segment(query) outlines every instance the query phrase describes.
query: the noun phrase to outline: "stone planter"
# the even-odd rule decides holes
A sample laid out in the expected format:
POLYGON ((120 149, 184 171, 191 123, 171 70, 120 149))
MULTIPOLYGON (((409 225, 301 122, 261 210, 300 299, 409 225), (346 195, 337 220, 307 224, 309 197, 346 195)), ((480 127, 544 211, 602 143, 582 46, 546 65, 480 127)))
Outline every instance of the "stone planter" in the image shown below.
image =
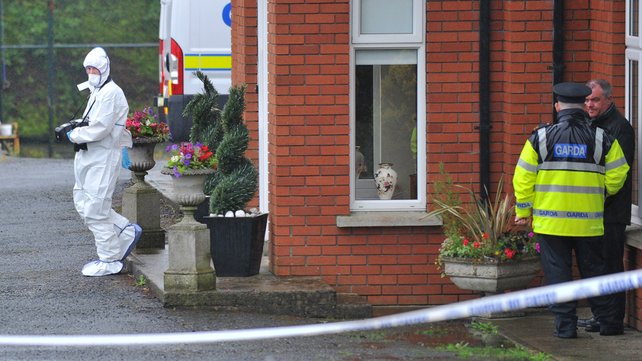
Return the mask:
POLYGON ((160 194, 157 190, 146 183, 144 179, 148 171, 155 166, 154 154, 155 146, 162 141, 156 138, 134 138, 132 148, 128 150, 129 158, 131 163, 129 169, 132 173, 132 179, 134 184, 126 189, 123 195, 122 214, 132 222, 140 225, 144 230, 143 234, 136 247, 137 252, 142 253, 147 253, 152 252, 158 249, 163 249, 165 245, 165 232, 160 225, 160 194))
POLYGON ((541 267, 539 257, 531 257, 509 262, 498 262, 494 259, 490 259, 484 262, 474 262, 469 259, 461 258, 442 257, 441 259, 443 272, 456 286, 462 289, 488 293, 500 293, 507 290, 522 289, 527 287, 540 271, 541 267))
POLYGON ((139 182, 144 181, 144 177, 147 175, 147 171, 151 169, 155 166, 154 152, 156 144, 162 143, 158 138, 134 138, 132 148, 128 150, 129 156, 131 162, 129 169, 134 173, 135 177, 134 181, 139 182))
POLYGON ((164 274, 164 291, 169 292, 192 292, 212 290, 216 288, 216 276, 210 264, 211 260, 209 234, 206 225, 198 222, 194 219, 194 212, 199 204, 206 200, 203 191, 203 185, 207 176, 216 170, 210 169, 187 170, 179 177, 175 177, 171 168, 162 168, 161 173, 172 177, 172 187, 169 198, 179 204, 184 219, 168 228, 168 268, 164 274))
POLYGON ((172 189, 170 193, 170 199, 180 205, 180 208, 184 215, 182 222, 196 222, 193 216, 196 208, 207 198, 203 191, 203 185, 208 175, 214 173, 215 169, 199 169, 187 170, 179 177, 175 177, 171 168, 163 168, 161 171, 162 174, 170 175, 172 180, 172 189))

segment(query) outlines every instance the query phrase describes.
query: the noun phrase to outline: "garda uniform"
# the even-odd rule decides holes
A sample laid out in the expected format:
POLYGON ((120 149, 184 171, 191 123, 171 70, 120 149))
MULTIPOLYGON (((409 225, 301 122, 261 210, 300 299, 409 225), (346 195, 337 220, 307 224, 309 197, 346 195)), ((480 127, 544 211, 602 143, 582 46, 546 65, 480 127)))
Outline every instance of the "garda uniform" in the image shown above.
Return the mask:
MULTIPOLYGON (((623 186, 629 166, 617 141, 600 128, 591 128, 587 114, 580 108, 568 108, 558 111, 556 123, 535 130, 523 147, 513 178, 516 201, 516 215, 520 218, 527 218, 532 215, 532 226, 540 241, 542 265, 547 283, 554 284, 572 280, 572 253, 575 249, 579 271, 583 278, 601 275, 605 273, 601 251, 601 242, 604 231, 603 218, 605 196, 616 193, 623 186)), ((556 336, 566 338, 576 338, 576 301, 552 305, 548 308, 556 315, 556 336)), ((591 94, 591 89, 584 85, 573 83, 556 84, 553 90, 559 102, 571 104, 583 104, 586 97, 591 94)), ((603 324, 605 334, 610 334, 613 328, 620 328, 607 306, 609 295, 589 300, 594 313, 603 324)))

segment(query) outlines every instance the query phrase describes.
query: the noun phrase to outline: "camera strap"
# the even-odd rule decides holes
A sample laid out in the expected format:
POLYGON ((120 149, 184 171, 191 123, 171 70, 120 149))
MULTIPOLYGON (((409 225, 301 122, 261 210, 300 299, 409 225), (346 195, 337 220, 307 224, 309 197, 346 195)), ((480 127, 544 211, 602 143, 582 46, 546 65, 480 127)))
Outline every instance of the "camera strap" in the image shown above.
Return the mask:
MULTIPOLYGON (((86 117, 87 117, 96 101, 95 97, 94 96, 94 100, 89 108, 86 113, 86 114, 83 115, 83 117, 82 121, 85 121, 86 117)), ((109 76, 105 82, 96 90, 99 91, 107 84, 112 81, 111 76, 109 76)), ((75 119, 75 117, 77 113, 82 107, 81 107, 74 113, 74 117, 71 119, 75 119)), ((86 104, 92 94, 90 94, 84 104, 86 104)))

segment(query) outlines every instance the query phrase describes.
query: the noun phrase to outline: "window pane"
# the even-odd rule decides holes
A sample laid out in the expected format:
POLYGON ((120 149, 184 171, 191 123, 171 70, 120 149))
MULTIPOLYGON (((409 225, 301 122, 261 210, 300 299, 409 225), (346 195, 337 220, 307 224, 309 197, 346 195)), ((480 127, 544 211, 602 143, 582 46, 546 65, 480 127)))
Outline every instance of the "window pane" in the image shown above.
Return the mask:
POLYGON ((360 19, 361 17, 360 32, 363 34, 412 34, 413 24, 413 0, 397 0, 393 1, 387 0, 361 0, 360 19))
MULTIPOLYGON (((639 88, 638 90, 639 74, 638 68, 639 64, 638 61, 633 60, 629 60, 629 80, 630 97, 628 106, 629 108, 629 120, 634 128, 636 139, 638 139, 639 126, 638 122, 639 102, 638 104, 639 95, 638 97, 639 88)), ((639 183, 640 179, 638 172, 639 172, 640 152, 638 148, 638 155, 635 156, 632 173, 633 175, 632 185, 633 189, 632 196, 632 203, 639 206, 639 191, 640 187, 639 183)))
MULTIPOLYGON (((364 163, 356 183, 356 200, 378 199, 373 178, 374 173, 382 162, 393 163, 392 168, 398 173, 398 181, 393 199, 416 199, 416 174, 417 170, 416 149, 416 133, 417 87, 417 68, 415 51, 415 64, 379 64, 381 59, 370 62, 376 64, 357 64, 355 71, 355 123, 356 127, 355 138, 358 150, 356 158, 363 156, 364 163)), ((357 169, 360 164, 355 164, 357 169)))
POLYGON ((629 25, 630 23, 629 35, 632 36, 638 36, 639 28, 639 1, 641 0, 630 0, 629 25))

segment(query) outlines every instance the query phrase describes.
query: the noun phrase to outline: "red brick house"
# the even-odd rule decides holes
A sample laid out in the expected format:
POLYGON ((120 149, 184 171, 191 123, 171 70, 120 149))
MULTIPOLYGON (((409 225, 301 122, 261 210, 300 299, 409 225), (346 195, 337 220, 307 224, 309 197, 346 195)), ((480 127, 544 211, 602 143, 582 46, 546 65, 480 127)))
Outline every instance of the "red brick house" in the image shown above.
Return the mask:
MULTIPOLYGON (((613 85, 617 105, 637 131, 642 109, 639 65, 642 54, 640 0, 528 0, 430 1, 412 0, 233 0, 233 83, 248 83, 246 120, 253 135, 250 153, 260 167, 262 187, 258 203, 270 212, 269 251, 272 272, 278 276, 320 276, 339 292, 358 293, 374 305, 439 305, 478 296, 455 287, 447 278, 441 278, 434 261, 443 237, 438 219, 422 217, 430 205, 431 183, 443 162, 456 181, 494 189, 502 174, 510 180, 520 150, 534 126, 552 121, 552 84, 563 81, 583 82, 591 78, 607 78, 613 85), (381 162, 391 162, 399 177, 397 189, 391 200, 377 198, 372 177, 381 162)), ((642 329, 642 291, 630 292, 629 325, 642 329)), ((642 238, 630 233, 626 267, 635 269, 641 261, 642 238)), ((635 163, 634 223, 640 224, 638 204, 639 166, 635 163)))

